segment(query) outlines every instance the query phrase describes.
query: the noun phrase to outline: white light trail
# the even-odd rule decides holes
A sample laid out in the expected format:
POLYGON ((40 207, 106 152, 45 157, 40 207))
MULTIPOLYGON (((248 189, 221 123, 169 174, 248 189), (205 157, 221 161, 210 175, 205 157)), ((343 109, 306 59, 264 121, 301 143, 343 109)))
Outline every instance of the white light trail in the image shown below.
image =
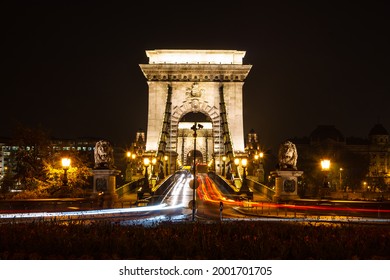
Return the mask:
POLYGON ((176 209, 181 207, 181 205, 176 205, 168 206, 166 203, 157 205, 140 207, 134 208, 119 208, 109 209, 93 210, 77 211, 55 212, 38 212, 24 213, 20 213, 0 214, 0 219, 4 219, 27 218, 33 218, 54 217, 66 217, 77 216, 81 217, 83 216, 102 215, 100 216, 106 215, 121 214, 141 212, 159 211, 164 210, 169 210, 176 209))
POLYGON ((182 194, 183 200, 180 204, 178 201, 181 192, 184 194, 186 184, 188 186, 188 178, 183 174, 181 174, 174 186, 167 195, 162 199, 167 201, 157 205, 131 208, 116 208, 110 209, 88 210, 71 211, 55 212, 40 212, 18 213, 14 213, 0 214, 0 220, 15 219, 42 218, 56 218, 54 217, 63 218, 69 218, 73 217, 82 218, 86 218, 92 216, 104 216, 125 214, 134 213, 150 212, 157 211, 177 209, 181 208, 185 206, 184 201, 184 196, 182 194), (169 196, 171 200, 168 205, 168 196, 169 196))

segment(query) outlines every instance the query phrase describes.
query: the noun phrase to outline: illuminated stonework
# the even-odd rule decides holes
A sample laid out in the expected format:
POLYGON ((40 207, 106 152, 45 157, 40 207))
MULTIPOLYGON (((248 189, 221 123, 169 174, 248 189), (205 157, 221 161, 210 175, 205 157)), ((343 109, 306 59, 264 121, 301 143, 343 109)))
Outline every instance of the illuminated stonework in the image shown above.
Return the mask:
POLYGON ((141 69, 147 81, 149 87, 148 110, 148 121, 146 151, 157 151, 162 131, 167 100, 167 89, 169 85, 172 91, 169 139, 166 150, 178 153, 180 158, 179 135, 179 122, 187 113, 194 112, 202 113, 208 117, 212 126, 211 133, 212 144, 209 148, 207 158, 214 154, 224 154, 224 148, 221 139, 220 90, 223 86, 224 97, 231 140, 235 152, 244 152, 243 106, 242 89, 246 78, 252 66, 248 65, 243 65, 244 51, 228 50, 149 50, 145 52, 149 60, 149 64, 140 64, 141 69))
POLYGON ((242 64, 242 60, 245 55, 245 51, 227 50, 150 50, 145 52, 149 59, 149 64, 242 64))

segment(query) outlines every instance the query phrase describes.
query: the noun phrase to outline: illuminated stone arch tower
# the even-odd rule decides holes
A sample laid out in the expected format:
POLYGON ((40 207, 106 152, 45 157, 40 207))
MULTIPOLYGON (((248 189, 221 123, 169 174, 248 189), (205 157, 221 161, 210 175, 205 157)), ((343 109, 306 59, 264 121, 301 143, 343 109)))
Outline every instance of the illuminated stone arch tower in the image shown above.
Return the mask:
POLYGON ((140 68, 147 80, 149 89, 148 104, 148 119, 146 147, 146 152, 153 153, 157 155, 176 154, 179 159, 183 157, 182 150, 188 152, 190 143, 193 144, 192 132, 187 127, 182 128, 180 124, 182 117, 191 112, 204 114, 210 120, 207 125, 207 129, 198 131, 197 144, 201 147, 208 158, 223 155, 234 155, 234 153, 244 153, 243 104, 243 88, 244 82, 252 66, 243 64, 244 51, 228 50, 149 50, 145 52, 149 60, 149 64, 140 64, 140 68), (184 143, 180 141, 180 136, 187 137, 186 147, 182 149, 178 147, 184 143))

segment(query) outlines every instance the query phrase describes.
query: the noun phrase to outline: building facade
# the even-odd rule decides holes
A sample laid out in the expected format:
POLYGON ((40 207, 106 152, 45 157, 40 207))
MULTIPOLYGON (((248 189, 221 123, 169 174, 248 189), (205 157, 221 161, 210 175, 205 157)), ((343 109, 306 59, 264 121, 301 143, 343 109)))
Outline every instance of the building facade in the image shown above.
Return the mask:
MULTIPOLYGON (((94 150, 97 140, 88 138, 80 138, 76 139, 53 139, 49 140, 48 153, 67 152, 76 152, 85 155, 92 168, 94 161, 94 150)), ((17 161, 16 157, 19 151, 22 149, 28 153, 31 152, 31 153, 37 150, 35 146, 26 144, 27 145, 16 144, 12 139, 8 138, 4 138, 0 140, 0 181, 8 172, 11 176, 15 173, 15 169, 17 165, 17 161)))
POLYGON ((346 190, 381 191, 386 191, 390 190, 390 147, 389 134, 382 124, 375 124, 368 133, 367 138, 345 137, 334 125, 320 125, 312 131, 308 137, 291 139, 297 146, 299 157, 299 162, 300 168, 306 172, 308 171, 314 174, 320 174, 320 160, 326 158, 331 161, 330 175, 332 179, 332 185, 335 190, 345 191, 346 190))

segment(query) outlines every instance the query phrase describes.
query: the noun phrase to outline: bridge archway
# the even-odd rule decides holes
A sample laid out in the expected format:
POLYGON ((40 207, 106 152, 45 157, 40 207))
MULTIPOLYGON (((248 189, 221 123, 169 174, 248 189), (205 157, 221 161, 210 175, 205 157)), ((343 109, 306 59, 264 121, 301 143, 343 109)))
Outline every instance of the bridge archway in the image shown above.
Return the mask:
MULTIPOLYGON (((209 115, 201 112, 195 112, 189 111, 182 116, 178 122, 171 126, 178 128, 171 131, 177 131, 177 134, 172 133, 171 139, 176 139, 177 146, 176 151, 178 155, 178 159, 185 165, 192 165, 194 148, 194 132, 192 128, 195 122, 203 126, 202 129, 197 130, 196 145, 198 154, 196 154, 197 162, 208 164, 213 157, 215 150, 215 141, 214 137, 215 131, 219 131, 219 127, 215 128, 209 115)), ((168 148, 172 146, 168 144, 168 148)))
POLYGON ((203 160, 203 155, 201 151, 197 150, 191 150, 187 155, 185 165, 190 166, 192 166, 194 162, 194 154, 195 156, 195 162, 196 164, 200 164, 204 163, 203 160))

